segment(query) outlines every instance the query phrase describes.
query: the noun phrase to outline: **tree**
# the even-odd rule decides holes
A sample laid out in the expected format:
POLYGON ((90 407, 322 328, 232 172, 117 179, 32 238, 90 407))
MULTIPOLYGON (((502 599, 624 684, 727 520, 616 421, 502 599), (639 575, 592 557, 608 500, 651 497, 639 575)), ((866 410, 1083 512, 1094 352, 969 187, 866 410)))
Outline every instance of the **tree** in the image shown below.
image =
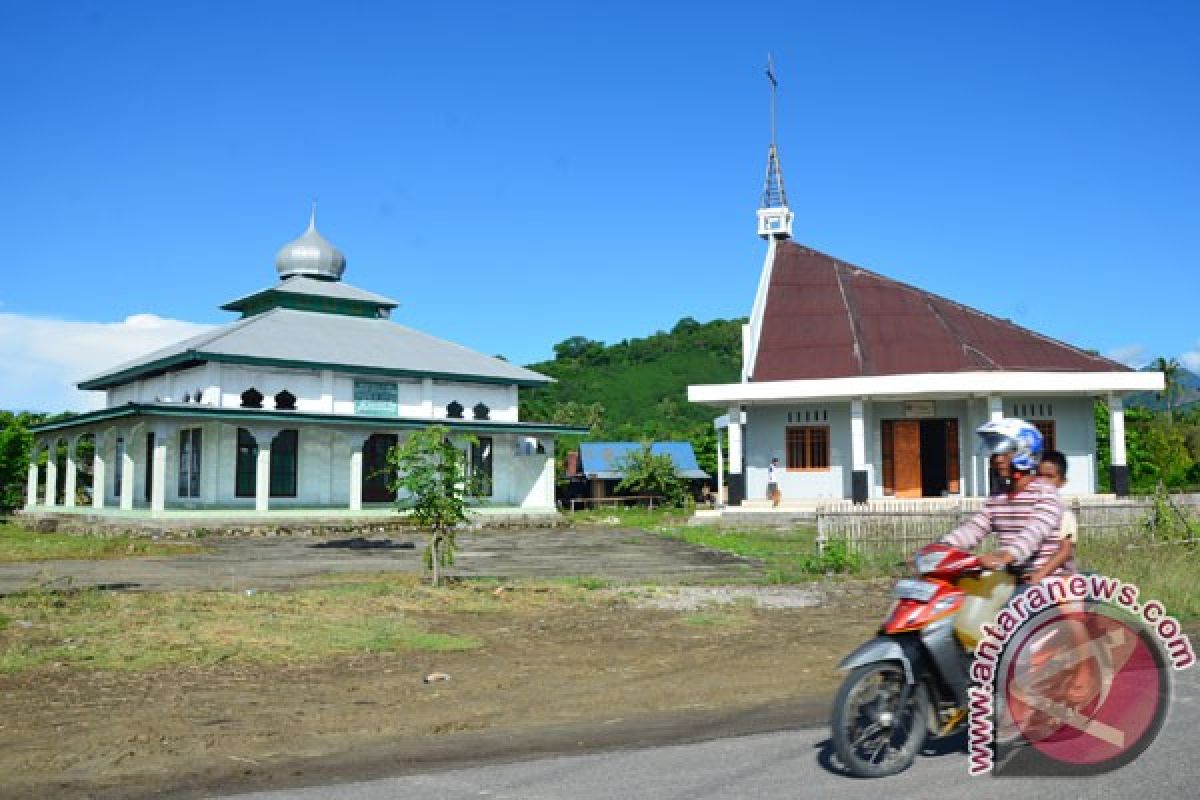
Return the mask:
POLYGON ((28 430, 29 424, 35 424, 38 420, 27 413, 15 414, 6 411, 0 413, 0 510, 9 510, 23 505, 27 474, 27 467, 31 454, 33 437, 28 430))
MULTIPOLYGON (((433 426, 414 433, 388 453, 388 462, 394 471, 394 477, 389 481, 391 488, 397 492, 397 507, 407 511, 418 527, 429 529, 431 533, 430 542, 425 554, 426 567, 431 570, 433 587, 439 586, 441 569, 453 564, 455 549, 455 526, 467 520, 468 479, 463 451, 449 440, 449 429, 444 426, 433 426)), ((466 443, 474 443, 473 437, 467 437, 466 443)))
POLYGON ((1154 369, 1163 373, 1164 377, 1164 391, 1158 394, 1158 398, 1165 400, 1168 424, 1173 424, 1173 404, 1181 389, 1179 382, 1179 374, 1181 367, 1177 359, 1173 358, 1168 359, 1160 356, 1155 361, 1153 365, 1154 369))
POLYGON ((664 504, 676 507, 685 505, 689 497, 687 481, 678 474, 674 461, 667 454, 655 454, 648 443, 644 443, 640 449, 632 451, 622 458, 618 466, 625 475, 616 487, 616 492, 631 492, 637 494, 648 494, 662 497, 664 504))

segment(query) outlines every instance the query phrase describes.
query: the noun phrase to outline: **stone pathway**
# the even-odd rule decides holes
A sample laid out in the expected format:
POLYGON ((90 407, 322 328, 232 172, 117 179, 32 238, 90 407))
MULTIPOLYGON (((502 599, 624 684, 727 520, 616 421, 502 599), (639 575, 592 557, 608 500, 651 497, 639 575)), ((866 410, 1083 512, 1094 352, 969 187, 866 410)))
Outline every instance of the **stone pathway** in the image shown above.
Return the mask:
MULTIPOLYGON (((0 564, 0 595, 39 587, 57 589, 101 586, 134 590, 196 589, 207 590, 287 589, 302 585, 317 577, 340 573, 419 572, 425 536, 380 534, 367 540, 391 542, 391 547, 355 547, 350 540, 337 537, 216 538, 200 540, 210 553, 91 561, 59 561, 0 564), (342 541, 347 546, 329 546, 342 541)), ((450 574, 504 579, 585 576, 616 582, 691 583, 741 582, 761 574, 756 562, 635 530, 599 528, 518 531, 476 531, 459 533, 456 565, 450 574)))

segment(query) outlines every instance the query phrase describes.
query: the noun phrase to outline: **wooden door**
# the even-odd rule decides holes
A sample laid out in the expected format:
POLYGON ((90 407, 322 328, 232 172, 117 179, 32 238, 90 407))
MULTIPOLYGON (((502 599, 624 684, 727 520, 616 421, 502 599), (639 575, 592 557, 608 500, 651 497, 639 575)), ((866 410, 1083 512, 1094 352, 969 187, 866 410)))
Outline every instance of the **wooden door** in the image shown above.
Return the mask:
POLYGON ((920 498, 922 494, 920 451, 920 422, 916 420, 897 420, 893 424, 894 438, 893 446, 894 462, 894 496, 902 498, 920 498))

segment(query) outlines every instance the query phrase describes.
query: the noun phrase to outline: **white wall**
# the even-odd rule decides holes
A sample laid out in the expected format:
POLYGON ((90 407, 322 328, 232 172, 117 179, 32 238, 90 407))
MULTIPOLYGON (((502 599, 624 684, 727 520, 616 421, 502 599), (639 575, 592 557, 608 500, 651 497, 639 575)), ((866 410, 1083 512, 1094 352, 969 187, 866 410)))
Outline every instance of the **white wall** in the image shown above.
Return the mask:
POLYGON ((780 467, 777 474, 783 499, 841 499, 850 495, 852 464, 850 436, 849 402, 803 403, 775 406, 753 407, 747 410, 747 423, 744 435, 744 470, 748 500, 766 499, 767 468, 772 458, 779 458, 780 467), (793 416, 793 425, 827 425, 830 429, 830 470, 816 472, 789 472, 786 468, 786 431, 789 411, 793 416))

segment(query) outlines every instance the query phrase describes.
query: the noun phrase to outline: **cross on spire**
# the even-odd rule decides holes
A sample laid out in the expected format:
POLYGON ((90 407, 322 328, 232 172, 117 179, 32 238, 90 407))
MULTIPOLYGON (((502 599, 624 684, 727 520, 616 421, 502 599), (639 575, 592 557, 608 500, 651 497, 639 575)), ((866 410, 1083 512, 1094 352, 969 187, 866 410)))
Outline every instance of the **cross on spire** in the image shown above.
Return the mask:
POLYGON ((776 141, 776 108, 778 81, 775 74, 772 55, 768 54, 766 73, 770 86, 770 112, 771 134, 762 198, 758 214, 758 231, 760 236, 781 238, 790 236, 793 215, 788 208, 786 192, 776 141))

